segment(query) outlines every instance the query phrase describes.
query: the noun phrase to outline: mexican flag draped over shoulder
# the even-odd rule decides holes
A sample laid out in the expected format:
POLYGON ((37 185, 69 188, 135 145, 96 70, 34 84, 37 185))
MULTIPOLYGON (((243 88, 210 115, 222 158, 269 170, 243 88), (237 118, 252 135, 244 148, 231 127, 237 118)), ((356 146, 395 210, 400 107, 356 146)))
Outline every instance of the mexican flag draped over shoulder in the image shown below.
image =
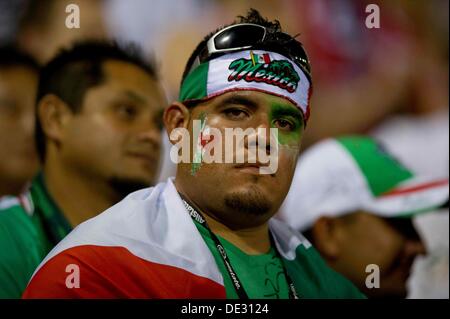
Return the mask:
MULTIPOLYGON (((135 192, 117 204, 96 217, 81 224, 54 248, 36 270, 23 296, 25 298, 225 298, 226 294, 222 276, 210 251, 187 212, 171 180, 154 187, 135 192)), ((303 297, 322 298, 348 298, 362 296, 350 283, 327 267, 317 253, 303 237, 279 221, 272 219, 269 224, 278 250, 299 294, 303 297)))

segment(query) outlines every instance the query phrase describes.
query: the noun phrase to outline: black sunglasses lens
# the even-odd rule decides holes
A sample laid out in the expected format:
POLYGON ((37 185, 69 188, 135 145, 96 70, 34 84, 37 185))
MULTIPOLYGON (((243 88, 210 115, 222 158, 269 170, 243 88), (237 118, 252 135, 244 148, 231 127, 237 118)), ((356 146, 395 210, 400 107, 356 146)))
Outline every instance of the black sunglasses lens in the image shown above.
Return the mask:
POLYGON ((310 64, 306 53, 302 45, 300 44, 296 41, 291 41, 293 42, 293 46, 291 50, 291 56, 292 54, 294 60, 301 65, 310 73, 310 64))
POLYGON ((214 40, 215 48, 218 50, 237 48, 254 45, 263 39, 266 30, 262 27, 250 25, 241 25, 237 27, 225 30, 216 36, 214 40))
POLYGON ((310 74, 311 70, 309 60, 306 52, 301 44, 294 38, 287 34, 282 32, 276 34, 277 40, 284 44, 284 47, 289 47, 288 52, 289 57, 298 65, 302 67, 310 74))

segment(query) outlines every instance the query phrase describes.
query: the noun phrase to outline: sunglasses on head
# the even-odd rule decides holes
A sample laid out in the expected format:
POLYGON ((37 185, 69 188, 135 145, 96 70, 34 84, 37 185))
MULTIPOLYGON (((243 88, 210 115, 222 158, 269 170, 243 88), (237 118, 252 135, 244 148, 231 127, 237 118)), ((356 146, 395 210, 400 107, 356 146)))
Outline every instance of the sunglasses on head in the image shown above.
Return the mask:
MULTIPOLYGON (((207 61, 212 57, 231 52, 254 48, 260 44, 265 40, 267 33, 266 27, 257 24, 247 23, 242 23, 229 26, 222 29, 213 35, 206 43, 204 47, 194 61, 190 69, 189 73, 197 66, 202 63, 207 61)), ((301 44, 288 34, 281 32, 275 32, 275 38, 284 45, 279 47, 280 51, 289 58, 303 70, 310 79, 310 64, 306 52, 301 44)))

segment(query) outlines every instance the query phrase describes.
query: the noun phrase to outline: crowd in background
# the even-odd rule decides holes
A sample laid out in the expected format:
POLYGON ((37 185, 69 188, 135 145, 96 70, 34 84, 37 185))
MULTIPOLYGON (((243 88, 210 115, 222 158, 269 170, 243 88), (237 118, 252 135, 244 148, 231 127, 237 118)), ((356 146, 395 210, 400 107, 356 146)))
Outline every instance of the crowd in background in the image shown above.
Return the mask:
MULTIPOLYGON (((163 0, 110 1, 79 0, 75 1, 45 0, 21 0, 0 2, 0 46, 14 44, 35 57, 40 64, 46 63, 60 48, 65 47, 77 40, 114 38, 122 42, 132 41, 138 43, 149 57, 155 56, 159 66, 159 71, 169 102, 176 100, 182 73, 188 57, 205 32, 230 21, 250 7, 255 7, 266 17, 282 21, 285 31, 296 35, 307 49, 311 63, 314 80, 314 94, 311 101, 312 113, 303 141, 303 150, 326 138, 347 134, 369 134, 381 140, 392 153, 415 172, 438 177, 448 177, 449 150, 448 93, 448 2, 443 0, 421 1, 284 0, 280 1, 196 0, 171 1, 163 0), (380 7, 380 29, 366 28, 366 6, 375 1, 380 7), (79 29, 70 29, 65 26, 67 14, 65 7, 71 3, 79 4, 81 24, 79 29)), ((24 106, 21 112, 27 113, 22 122, 15 124, 23 130, 19 132, 13 128, 8 108, 1 103, 8 86, 8 75, 0 71, 0 162, 0 196, 19 192, 38 170, 38 159, 33 153, 33 128, 34 100, 20 101, 24 106), (7 164, 9 150, 19 145, 23 146, 22 164, 7 164), (6 142, 5 135, 16 136, 13 145, 6 142)), ((415 264, 415 276, 411 278, 409 298, 429 297, 448 298, 449 290, 448 282, 449 228, 447 213, 436 212, 416 218, 415 223, 424 237, 427 249, 432 252, 431 257, 423 258, 415 264)), ((164 180, 175 173, 175 164, 171 163, 166 148, 159 180, 164 180)), ((32 90, 36 75, 26 75, 20 80, 21 86, 12 90, 32 90)))

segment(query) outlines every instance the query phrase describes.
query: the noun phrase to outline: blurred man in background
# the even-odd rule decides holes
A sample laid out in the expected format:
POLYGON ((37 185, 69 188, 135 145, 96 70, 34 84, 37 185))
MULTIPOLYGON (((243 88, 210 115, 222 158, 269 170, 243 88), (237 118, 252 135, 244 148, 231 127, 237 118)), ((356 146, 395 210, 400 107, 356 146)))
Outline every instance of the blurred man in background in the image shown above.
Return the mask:
POLYGON ((144 61, 134 47, 122 48, 114 44, 99 42, 84 42, 75 45, 70 49, 62 51, 41 70, 37 98, 36 144, 43 168, 33 181, 28 191, 16 198, 9 198, 1 203, 0 220, 0 297, 20 297, 32 273, 42 259, 73 227, 113 205, 130 192, 152 184, 156 177, 160 154, 161 114, 166 103, 164 94, 159 84, 155 66, 144 61))
POLYGON ((0 47, 0 148, 1 152, 0 165, 0 197, 4 195, 17 195, 22 191, 26 183, 36 172, 38 168, 38 158, 36 152, 33 138, 35 117, 34 107, 37 85, 39 68, 37 62, 29 55, 24 53, 13 47, 0 47))
POLYGON ((281 210, 281 218, 297 229, 303 232, 327 261, 330 266, 348 278, 370 297, 406 297, 406 283, 415 257, 426 252, 424 246, 412 223, 412 216, 421 212, 427 212, 448 203, 448 179, 427 179, 415 175, 386 152, 372 138, 353 136, 326 140, 314 146, 303 154, 298 163, 298 167, 288 196, 281 210), (366 279, 372 269, 365 269, 369 264, 379 267, 379 287, 373 288, 368 287, 366 279))

